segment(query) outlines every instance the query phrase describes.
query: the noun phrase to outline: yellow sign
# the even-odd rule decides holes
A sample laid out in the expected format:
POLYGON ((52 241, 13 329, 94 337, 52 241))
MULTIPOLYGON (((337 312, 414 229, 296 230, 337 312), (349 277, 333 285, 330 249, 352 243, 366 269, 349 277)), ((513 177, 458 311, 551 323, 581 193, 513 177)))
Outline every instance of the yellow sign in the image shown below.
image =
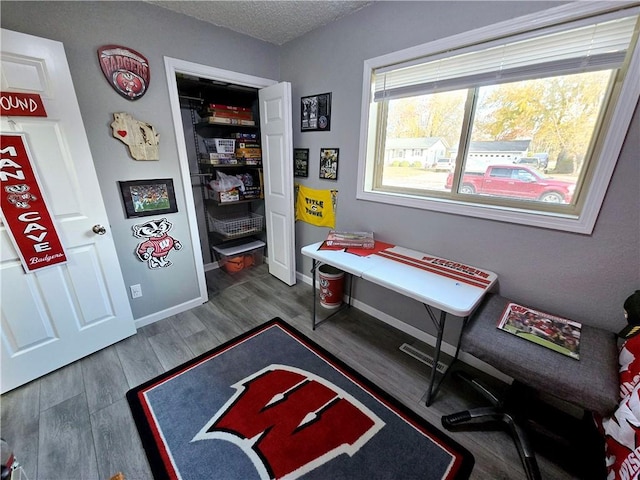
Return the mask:
POLYGON ((296 183, 296 219, 317 226, 335 228, 335 213, 338 190, 318 190, 309 188, 296 183))

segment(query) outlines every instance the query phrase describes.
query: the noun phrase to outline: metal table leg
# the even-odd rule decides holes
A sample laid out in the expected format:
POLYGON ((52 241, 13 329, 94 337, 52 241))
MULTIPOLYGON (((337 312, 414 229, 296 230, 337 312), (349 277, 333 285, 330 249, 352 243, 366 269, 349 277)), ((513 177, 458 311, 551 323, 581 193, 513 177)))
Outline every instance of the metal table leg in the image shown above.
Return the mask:
POLYGON ((447 315, 446 311, 441 311, 438 320, 429 305, 424 304, 430 318, 435 326, 437 331, 437 335, 434 356, 434 361, 426 396, 426 406, 430 406, 434 397, 454 364, 457 360, 459 355, 462 332, 467 322, 468 317, 463 318, 463 324, 459 333, 454 357, 451 363, 446 369, 436 384, 437 368, 441 351, 441 347, 447 315))
POLYGON ((311 271, 312 279, 313 303, 312 312, 312 330, 315 330, 316 324, 316 271, 319 263, 316 259, 312 259, 312 267, 311 271))

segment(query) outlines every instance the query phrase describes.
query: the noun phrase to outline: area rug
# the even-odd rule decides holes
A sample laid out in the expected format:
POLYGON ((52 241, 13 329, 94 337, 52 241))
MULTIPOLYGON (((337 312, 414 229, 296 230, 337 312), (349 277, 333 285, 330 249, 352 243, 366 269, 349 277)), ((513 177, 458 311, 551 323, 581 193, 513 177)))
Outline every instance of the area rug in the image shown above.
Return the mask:
POLYGON ((474 461, 472 455, 461 446, 289 325, 276 318, 128 392, 127 398, 155 478, 192 480, 215 479, 367 479, 464 479, 469 477, 474 461))

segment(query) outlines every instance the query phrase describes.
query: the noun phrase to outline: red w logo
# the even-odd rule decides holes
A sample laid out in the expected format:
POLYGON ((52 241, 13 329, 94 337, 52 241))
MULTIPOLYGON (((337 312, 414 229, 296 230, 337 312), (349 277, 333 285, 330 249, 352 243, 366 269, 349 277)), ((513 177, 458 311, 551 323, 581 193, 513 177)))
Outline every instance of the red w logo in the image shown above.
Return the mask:
POLYGON ((282 365, 272 365, 232 386, 238 391, 192 440, 221 439, 233 442, 241 448, 251 459, 262 478, 297 478, 343 453, 352 456, 385 425, 377 416, 349 394, 322 378, 300 369, 282 365))

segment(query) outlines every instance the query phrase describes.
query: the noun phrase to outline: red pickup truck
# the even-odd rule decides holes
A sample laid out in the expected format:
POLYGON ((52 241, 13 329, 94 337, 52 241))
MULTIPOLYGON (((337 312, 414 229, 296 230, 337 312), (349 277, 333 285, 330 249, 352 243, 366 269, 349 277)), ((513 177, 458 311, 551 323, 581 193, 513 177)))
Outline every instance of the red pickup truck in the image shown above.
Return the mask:
MULTIPOLYGON (((459 190, 462 194, 482 194, 509 197, 555 203, 570 203, 575 189, 575 183, 550 178, 530 167, 514 165, 495 165, 487 167, 484 173, 476 173, 468 172, 464 174, 459 190)), ((452 187, 453 173, 449 173, 445 186, 449 191, 452 187)))

